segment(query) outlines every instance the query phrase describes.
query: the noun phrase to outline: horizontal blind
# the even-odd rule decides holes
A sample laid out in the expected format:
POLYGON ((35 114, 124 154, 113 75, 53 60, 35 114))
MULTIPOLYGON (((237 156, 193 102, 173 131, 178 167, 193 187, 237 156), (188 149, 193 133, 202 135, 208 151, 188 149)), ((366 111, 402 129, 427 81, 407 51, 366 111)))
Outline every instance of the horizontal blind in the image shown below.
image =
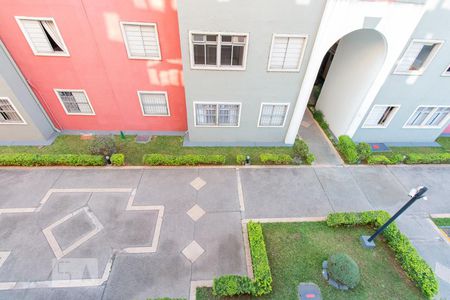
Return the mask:
POLYGON ((12 105, 9 101, 9 100, 4 98, 0 98, 0 123, 23 123, 23 121, 12 105))
POLYGON ((270 69, 277 69, 294 70, 298 68, 305 41, 305 38, 299 37, 275 37, 273 42, 271 54, 270 59, 270 69))
POLYGON ((77 114, 77 113, 88 114, 92 114, 93 112, 89 102, 84 92, 80 91, 58 91, 60 98, 68 113, 72 113, 77 114))
POLYGON ((164 93, 141 93, 140 96, 141 101, 143 110, 145 115, 165 116, 169 115, 168 110, 166 95, 164 93))
POLYGON ((135 57, 143 57, 159 59, 160 57, 160 51, 158 43, 158 39, 156 31, 156 27, 153 25, 137 25, 125 24, 124 29, 127 43, 130 54, 130 56, 135 57))
POLYGON ((259 125, 262 126, 283 126, 286 117, 287 109, 287 105, 280 105, 264 104, 262 107, 259 125))
POLYGON ((42 26, 39 20, 26 20, 22 19, 24 20, 20 20, 28 37, 34 48, 36 52, 41 53, 54 53, 53 49, 50 44, 42 26))
POLYGON ((401 72, 405 73, 406 72, 410 72, 410 69, 424 45, 423 43, 417 42, 412 42, 404 54, 397 66, 396 71, 397 72, 401 72))
POLYGON ((383 116, 387 108, 387 106, 374 106, 368 116, 364 124, 366 126, 378 126, 379 124, 378 125, 379 122, 383 116))

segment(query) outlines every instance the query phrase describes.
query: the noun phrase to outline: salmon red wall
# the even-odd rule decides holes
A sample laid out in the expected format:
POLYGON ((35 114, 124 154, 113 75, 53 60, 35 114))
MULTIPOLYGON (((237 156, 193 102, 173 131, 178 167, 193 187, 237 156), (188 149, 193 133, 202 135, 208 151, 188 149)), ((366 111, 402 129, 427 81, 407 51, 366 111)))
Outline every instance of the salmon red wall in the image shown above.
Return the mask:
POLYGON ((181 56, 176 4, 176 0, 63 0, 28 1, 24 0, 3 0, 0 12, 0 37, 46 109, 57 127, 64 130, 134 130, 157 131, 185 131, 187 127, 185 98, 182 74, 181 56), (14 16, 39 17, 53 17, 69 52, 70 57, 46 56, 35 56, 25 38, 16 21, 14 16), (162 60, 128 59, 120 25, 120 21, 135 22, 149 22, 157 24, 162 60), (66 114, 54 91, 54 89, 81 89, 85 90, 96 115, 92 116, 75 116, 66 114), (167 91, 170 113, 170 117, 157 117, 143 116, 136 91, 167 91))

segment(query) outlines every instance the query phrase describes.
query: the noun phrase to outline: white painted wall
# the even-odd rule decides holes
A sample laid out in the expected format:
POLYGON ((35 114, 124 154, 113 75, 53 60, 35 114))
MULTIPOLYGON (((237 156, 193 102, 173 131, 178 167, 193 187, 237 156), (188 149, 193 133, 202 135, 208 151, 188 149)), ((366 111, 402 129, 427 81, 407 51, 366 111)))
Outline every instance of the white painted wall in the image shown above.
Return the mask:
POLYGON ((427 6, 420 4, 414 4, 395 2, 378 2, 355 0, 327 0, 327 2, 314 45, 302 85, 285 139, 285 144, 293 144, 299 128, 317 74, 324 56, 330 47, 337 41, 349 33, 359 29, 368 28, 377 30, 384 36, 387 46, 387 53, 383 64, 378 74, 361 102, 357 111, 353 113, 352 121, 345 132, 352 137, 378 92, 397 60, 422 16, 427 6), (369 18, 379 18, 379 22, 372 27, 373 22, 367 22, 369 18))

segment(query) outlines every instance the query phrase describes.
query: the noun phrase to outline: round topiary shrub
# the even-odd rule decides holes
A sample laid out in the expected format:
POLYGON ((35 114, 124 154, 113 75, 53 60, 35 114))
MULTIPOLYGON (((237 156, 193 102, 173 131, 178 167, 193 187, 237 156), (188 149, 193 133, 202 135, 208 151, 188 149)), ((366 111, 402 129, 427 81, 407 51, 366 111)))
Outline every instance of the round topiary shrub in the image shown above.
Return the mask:
POLYGON ((330 277, 339 283, 346 285, 350 288, 354 288, 359 284, 360 280, 360 273, 359 268, 357 264, 351 257, 346 254, 342 253, 338 253, 330 256, 328 263, 328 272, 330 277))

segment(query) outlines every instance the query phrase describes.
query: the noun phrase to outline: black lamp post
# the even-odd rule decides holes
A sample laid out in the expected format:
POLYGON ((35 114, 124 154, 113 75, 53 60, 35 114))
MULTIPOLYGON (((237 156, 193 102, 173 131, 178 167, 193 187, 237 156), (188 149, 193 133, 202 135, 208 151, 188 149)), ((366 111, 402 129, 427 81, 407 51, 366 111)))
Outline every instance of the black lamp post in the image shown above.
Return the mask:
POLYGON ((369 248, 371 249, 375 247, 374 239, 382 232, 397 218, 416 201, 420 199, 426 200, 425 194, 428 189, 429 188, 421 186, 411 190, 409 196, 412 198, 396 213, 384 224, 370 237, 366 236, 361 236, 360 240, 362 244, 365 248, 369 248))

